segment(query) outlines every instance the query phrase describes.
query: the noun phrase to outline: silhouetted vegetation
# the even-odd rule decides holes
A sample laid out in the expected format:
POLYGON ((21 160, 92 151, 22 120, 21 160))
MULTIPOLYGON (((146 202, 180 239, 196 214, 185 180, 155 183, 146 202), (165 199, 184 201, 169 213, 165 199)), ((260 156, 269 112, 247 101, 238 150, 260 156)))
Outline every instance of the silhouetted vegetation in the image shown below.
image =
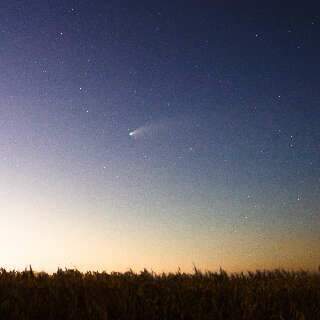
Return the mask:
POLYGON ((205 320, 224 319, 244 319, 248 320, 271 319, 299 319, 320 319, 320 273, 292 272, 277 270, 271 272, 265 271, 258 271, 254 273, 228 274, 222 270, 217 273, 207 272, 203 273, 195 269, 194 274, 177 273, 173 274, 154 274, 145 270, 138 274, 133 272, 119 273, 92 272, 82 273, 76 270, 59 270, 51 275, 44 273, 34 273, 31 268, 23 272, 0 270, 0 319, 35 319, 48 320, 73 319, 77 320, 84 319, 155 320, 198 319, 205 320))

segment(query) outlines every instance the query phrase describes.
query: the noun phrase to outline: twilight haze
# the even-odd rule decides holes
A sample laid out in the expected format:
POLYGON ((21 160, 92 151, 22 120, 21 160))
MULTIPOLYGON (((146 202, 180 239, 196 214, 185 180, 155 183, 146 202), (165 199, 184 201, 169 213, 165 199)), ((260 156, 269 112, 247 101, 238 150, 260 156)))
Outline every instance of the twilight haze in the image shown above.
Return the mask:
POLYGON ((144 267, 158 271, 192 270, 194 264, 201 269, 236 271, 278 267, 316 269, 320 261, 320 125, 319 57, 320 53, 320 6, 306 1, 303 10, 294 2, 264 2, 256 6, 220 1, 92 1, 88 0, 24 1, 13 0, 0 3, 0 174, 0 218, 1 266, 20 269, 30 264, 37 270, 55 271, 57 267, 76 267, 81 270, 140 270, 144 267))

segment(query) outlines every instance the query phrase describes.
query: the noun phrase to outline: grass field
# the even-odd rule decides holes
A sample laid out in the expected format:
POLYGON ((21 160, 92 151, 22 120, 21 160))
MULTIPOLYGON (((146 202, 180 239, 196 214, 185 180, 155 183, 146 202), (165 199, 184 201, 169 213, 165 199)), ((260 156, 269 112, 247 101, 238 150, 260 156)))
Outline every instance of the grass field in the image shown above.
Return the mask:
POLYGON ((104 273, 92 272, 82 273, 76 270, 59 270, 51 275, 44 273, 35 273, 31 269, 21 272, 0 270, 0 319, 38 319, 45 320, 76 319, 121 319, 125 320, 136 319, 160 320, 171 319, 211 319, 244 319, 248 320, 271 319, 285 319, 289 320, 298 319, 320 319, 320 273, 298 272, 289 272, 281 270, 269 271, 258 271, 254 273, 228 274, 222 270, 216 273, 196 271, 192 274, 179 273, 171 274, 154 274, 145 270, 137 274, 133 272, 119 273, 104 273))

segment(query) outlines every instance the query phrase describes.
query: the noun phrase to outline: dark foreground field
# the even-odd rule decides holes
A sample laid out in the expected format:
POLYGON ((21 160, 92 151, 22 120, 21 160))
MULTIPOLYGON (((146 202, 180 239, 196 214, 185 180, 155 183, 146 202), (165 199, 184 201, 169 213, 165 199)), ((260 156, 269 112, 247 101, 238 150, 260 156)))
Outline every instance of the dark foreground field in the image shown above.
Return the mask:
POLYGON ((162 275, 153 274, 146 271, 136 274, 132 272, 122 273, 103 273, 89 272, 84 274, 74 270, 58 271, 52 275, 41 273, 36 274, 31 270, 23 272, 8 272, 2 269, 0 273, 0 319, 38 319, 45 320, 76 319, 121 319, 125 320, 136 319, 160 320, 171 319, 244 319, 248 320, 271 319, 320 319, 320 273, 274 271, 270 272, 259 272, 246 274, 229 275, 223 271, 216 273, 202 273, 196 270, 194 274, 185 274, 181 273, 162 275))

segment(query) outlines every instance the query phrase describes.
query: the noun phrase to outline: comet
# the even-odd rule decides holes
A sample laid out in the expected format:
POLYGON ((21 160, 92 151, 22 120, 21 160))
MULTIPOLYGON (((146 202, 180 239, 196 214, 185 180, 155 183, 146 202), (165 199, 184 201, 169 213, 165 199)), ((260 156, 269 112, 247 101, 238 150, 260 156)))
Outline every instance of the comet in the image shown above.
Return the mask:
POLYGON ((148 138, 161 135, 166 134, 173 130, 180 129, 186 126, 188 122, 187 123, 188 118, 182 117, 183 118, 175 119, 167 119, 149 123, 141 126, 133 130, 129 131, 129 133, 128 133, 131 138, 136 139, 148 138))
POLYGON ((153 125, 148 125, 142 126, 136 129, 129 132, 129 136, 135 139, 141 138, 146 136, 152 133, 157 127, 157 125, 155 125, 151 124, 153 125))

